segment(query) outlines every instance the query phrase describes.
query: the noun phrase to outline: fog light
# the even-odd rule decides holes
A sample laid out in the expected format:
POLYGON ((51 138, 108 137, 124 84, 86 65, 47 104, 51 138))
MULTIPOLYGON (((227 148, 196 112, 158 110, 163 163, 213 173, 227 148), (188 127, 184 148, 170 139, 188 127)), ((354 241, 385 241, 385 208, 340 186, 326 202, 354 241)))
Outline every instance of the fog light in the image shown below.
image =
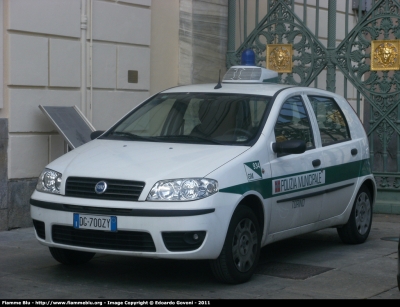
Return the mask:
POLYGON ((206 235, 206 231, 200 231, 176 232, 162 232, 162 237, 166 248, 170 251, 176 252, 181 251, 190 251, 198 249, 203 243, 205 239, 206 235))
POLYGON ((200 238, 204 239, 205 235, 205 232, 198 231, 200 232, 186 232, 183 237, 185 243, 190 244, 198 244, 200 238))

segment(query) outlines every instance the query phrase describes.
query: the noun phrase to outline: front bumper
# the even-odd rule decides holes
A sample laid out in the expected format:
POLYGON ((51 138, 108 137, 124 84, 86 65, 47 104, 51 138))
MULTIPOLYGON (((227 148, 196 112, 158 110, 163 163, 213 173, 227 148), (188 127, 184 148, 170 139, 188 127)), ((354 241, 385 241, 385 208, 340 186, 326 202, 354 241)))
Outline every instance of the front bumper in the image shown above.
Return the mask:
POLYGON ((218 257, 223 246, 228 226, 239 196, 232 194, 224 194, 222 199, 222 192, 199 201, 162 203, 158 202, 124 202, 89 200, 35 192, 32 196, 31 203, 31 216, 34 221, 36 236, 39 242, 47 246, 107 254, 129 255, 156 258, 183 259, 214 259, 218 257), (73 229, 73 217, 74 213, 98 215, 103 216, 116 216, 118 221, 118 232, 112 232, 97 230, 73 229), (197 236, 201 242, 191 242, 190 239, 197 236), (182 242, 183 246, 176 248, 182 242), (228 197, 232 201, 227 201, 228 197))

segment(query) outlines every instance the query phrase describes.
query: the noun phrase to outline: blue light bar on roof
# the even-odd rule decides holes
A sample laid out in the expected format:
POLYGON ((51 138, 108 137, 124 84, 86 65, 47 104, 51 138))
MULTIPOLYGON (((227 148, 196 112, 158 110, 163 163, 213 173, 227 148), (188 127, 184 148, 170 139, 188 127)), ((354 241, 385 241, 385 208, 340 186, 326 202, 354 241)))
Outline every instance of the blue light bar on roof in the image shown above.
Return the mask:
POLYGON ((256 66, 255 59, 255 52, 251 49, 247 49, 243 51, 241 57, 241 65, 244 66, 256 66))

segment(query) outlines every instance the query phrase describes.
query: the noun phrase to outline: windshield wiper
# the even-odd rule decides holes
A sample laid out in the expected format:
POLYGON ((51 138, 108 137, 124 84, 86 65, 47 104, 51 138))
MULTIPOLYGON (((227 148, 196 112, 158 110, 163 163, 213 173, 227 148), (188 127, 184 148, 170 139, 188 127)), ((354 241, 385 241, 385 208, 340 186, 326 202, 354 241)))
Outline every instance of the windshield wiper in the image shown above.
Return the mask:
POLYGON ((203 143, 207 143, 223 145, 224 143, 219 142, 215 140, 199 136, 183 135, 170 135, 162 136, 146 137, 138 135, 128 132, 121 132, 115 131, 109 134, 108 135, 108 136, 125 137, 134 140, 141 140, 155 142, 168 139, 169 140, 180 140, 184 139, 189 140, 195 140, 200 141, 203 143))
POLYGON ((128 132, 119 132, 115 131, 111 133, 110 132, 109 136, 117 136, 126 137, 133 140, 143 140, 147 141, 156 142, 156 141, 154 138, 150 137, 146 137, 138 135, 128 132))
POLYGON ((213 144, 225 145, 224 143, 217 141, 213 139, 209 139, 204 137, 199 136, 187 135, 167 135, 165 136, 159 136, 155 138, 160 139, 176 139, 183 140, 181 139, 195 140, 213 144))

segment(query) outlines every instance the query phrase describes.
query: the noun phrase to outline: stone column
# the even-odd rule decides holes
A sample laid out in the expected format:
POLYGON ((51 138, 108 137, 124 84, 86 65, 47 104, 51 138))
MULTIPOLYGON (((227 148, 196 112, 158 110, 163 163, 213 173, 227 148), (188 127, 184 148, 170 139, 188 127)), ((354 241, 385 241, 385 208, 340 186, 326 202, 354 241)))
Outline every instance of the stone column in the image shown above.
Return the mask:
POLYGON ((8 136, 8 119, 2 117, 0 120, 0 231, 8 229, 8 182, 7 161, 8 136))
POLYGON ((228 0, 180 0, 180 7, 179 40, 179 85, 218 82, 219 71, 221 68, 221 78, 226 71, 227 36, 228 8, 228 0))

